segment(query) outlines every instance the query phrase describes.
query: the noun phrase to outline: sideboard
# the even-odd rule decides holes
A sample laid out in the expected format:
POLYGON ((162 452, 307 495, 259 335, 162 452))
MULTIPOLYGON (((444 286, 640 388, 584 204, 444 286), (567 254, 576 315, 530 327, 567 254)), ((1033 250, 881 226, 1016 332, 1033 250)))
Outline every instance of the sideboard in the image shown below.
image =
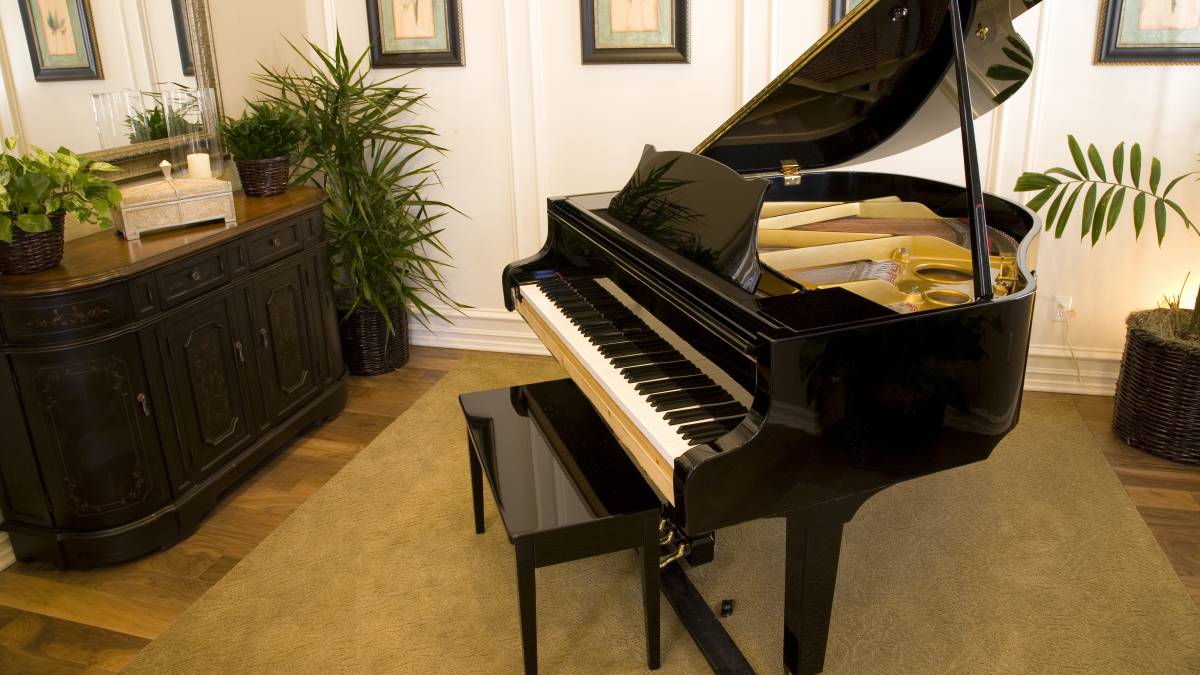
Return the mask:
POLYGON ((169 546, 191 534, 228 489, 308 426, 335 416, 345 404, 345 372, 338 337, 322 213, 324 195, 314 188, 295 188, 279 196, 256 199, 236 196, 237 225, 206 225, 126 241, 108 231, 68 242, 62 265, 36 275, 0 277, 0 417, 4 439, 0 449, 0 528, 8 532, 18 560, 45 560, 63 567, 84 567, 127 560, 169 546))

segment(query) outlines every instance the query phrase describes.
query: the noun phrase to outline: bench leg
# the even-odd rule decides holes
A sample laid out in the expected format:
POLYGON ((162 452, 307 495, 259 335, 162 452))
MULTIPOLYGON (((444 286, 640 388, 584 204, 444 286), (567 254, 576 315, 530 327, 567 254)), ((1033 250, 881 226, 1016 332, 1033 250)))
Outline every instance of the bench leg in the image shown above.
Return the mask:
POLYGON ((468 451, 470 463, 471 482, 475 527, 475 532, 478 534, 484 533, 485 529, 484 522, 482 484, 482 471, 480 463, 476 453, 470 441, 468 441, 468 451))
POLYGON ((645 521, 643 525, 643 539, 641 548, 643 604, 647 652, 647 665, 650 670, 657 670, 661 665, 660 646, 660 597, 659 538, 657 519, 645 521))
POLYGON ((524 660, 524 668, 527 675, 537 674, 536 599, 533 544, 529 543, 516 544, 516 562, 518 586, 519 609, 524 660))

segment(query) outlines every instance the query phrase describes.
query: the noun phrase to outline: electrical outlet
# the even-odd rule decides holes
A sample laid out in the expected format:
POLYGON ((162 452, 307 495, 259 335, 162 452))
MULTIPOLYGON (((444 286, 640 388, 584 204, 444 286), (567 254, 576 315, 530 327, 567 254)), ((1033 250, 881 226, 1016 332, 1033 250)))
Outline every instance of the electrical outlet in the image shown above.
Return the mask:
POLYGON ((1055 296, 1053 307, 1053 320, 1056 322, 1067 322, 1069 318, 1074 315, 1072 308, 1072 296, 1055 296))

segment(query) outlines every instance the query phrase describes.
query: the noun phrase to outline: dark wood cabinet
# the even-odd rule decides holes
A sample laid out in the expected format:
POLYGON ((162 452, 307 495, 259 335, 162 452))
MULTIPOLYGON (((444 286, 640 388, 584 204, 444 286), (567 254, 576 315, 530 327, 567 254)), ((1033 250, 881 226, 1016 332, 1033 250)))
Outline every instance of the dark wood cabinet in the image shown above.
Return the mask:
POLYGON ((345 403, 344 370, 338 345, 319 191, 300 188, 270 199, 237 198, 238 225, 203 226, 126 243, 108 232, 69 242, 62 266, 37 275, 0 278, 0 331, 4 356, 0 361, 0 410, 8 439, 0 458, 0 509, 18 559, 44 559, 65 567, 117 562, 168 546, 191 533, 229 487, 309 425, 334 416, 345 403))

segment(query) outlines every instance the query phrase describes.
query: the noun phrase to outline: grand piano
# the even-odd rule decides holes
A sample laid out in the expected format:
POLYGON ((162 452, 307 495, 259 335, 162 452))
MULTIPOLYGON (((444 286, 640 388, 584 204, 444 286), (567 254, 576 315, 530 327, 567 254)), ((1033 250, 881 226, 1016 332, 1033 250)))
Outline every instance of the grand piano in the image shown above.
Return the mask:
POLYGON ((665 559, 664 589, 715 670, 735 672, 749 668, 689 585, 676 559, 704 562, 699 550, 718 529, 759 518, 786 517, 784 663, 793 674, 822 670, 843 526, 869 497, 898 482, 983 460, 1018 421, 1036 283, 1030 267, 1031 247, 1040 228, 1036 216, 1019 204, 981 192, 973 120, 1011 97, 1033 70, 1033 53, 1012 27, 1012 20, 1039 0, 866 0, 692 152, 645 150, 635 172, 621 191, 550 199, 547 242, 535 256, 510 264, 502 273, 506 307, 519 312, 594 405, 663 505, 663 540, 676 546, 665 559), (904 175, 830 169, 911 149, 957 129, 962 142, 965 187, 904 175))

